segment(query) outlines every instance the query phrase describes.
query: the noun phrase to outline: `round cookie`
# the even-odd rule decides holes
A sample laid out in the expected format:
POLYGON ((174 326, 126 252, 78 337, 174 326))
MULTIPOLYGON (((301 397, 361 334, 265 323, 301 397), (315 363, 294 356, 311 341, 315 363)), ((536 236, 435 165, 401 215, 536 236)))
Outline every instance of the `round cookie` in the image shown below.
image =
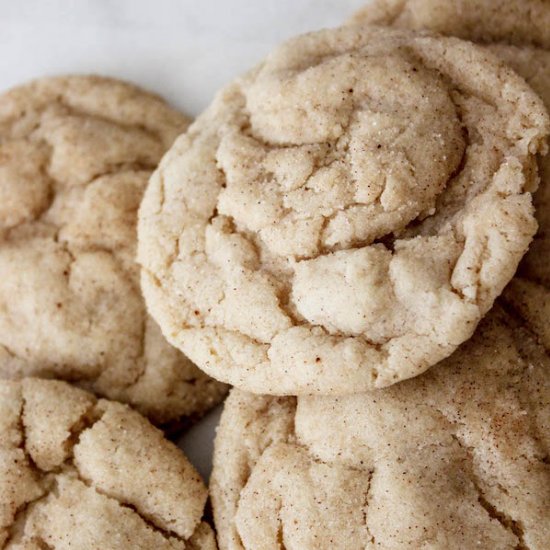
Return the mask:
POLYGON ((170 150, 152 177, 142 203, 138 228, 142 286, 149 309, 168 338, 211 376, 252 392, 276 394, 344 394, 385 386, 420 373, 448 355, 469 336, 514 273, 536 229, 529 192, 536 187, 535 154, 542 149, 549 123, 543 105, 522 79, 482 49, 458 40, 384 29, 351 27, 298 36, 274 52, 260 67, 227 87, 170 150))
POLYGON ((216 550, 212 529, 201 521, 208 492, 198 474, 179 449, 137 412, 122 404, 96 398, 91 394, 60 381, 26 378, 19 381, 0 380, 0 548, 7 550, 74 549, 89 550, 99 548, 117 549, 216 550))
POLYGON ((0 377, 15 379, 26 376, 54 377, 75 382, 102 396, 128 402, 157 423, 166 423, 202 413, 220 400, 226 387, 208 378, 183 355, 167 343, 153 319, 146 312, 139 285, 139 268, 135 262, 137 210, 150 173, 177 136, 187 127, 188 120, 157 97, 128 84, 107 78, 80 76, 41 79, 0 95, 0 298, 0 377))
MULTIPOLYGON (((542 99, 546 107, 550 109, 550 2, 537 0, 508 1, 480 0, 473 1, 465 0, 376 0, 354 16, 351 23, 392 25, 396 27, 436 31, 488 44, 485 46, 522 76, 542 99)), ((550 201, 550 155, 539 158, 540 185, 534 196, 538 231, 528 252, 519 266, 518 275, 510 283, 502 296, 507 305, 520 313, 530 329, 550 348, 550 333, 547 327, 547 320, 550 313, 550 201)))
POLYGON ((420 376, 382 390, 345 397, 302 396, 297 398, 259 396, 235 390, 229 396, 217 434, 211 492, 220 550, 265 550, 275 548, 350 550, 411 550, 516 549, 547 550, 550 537, 550 360, 548 354, 521 325, 522 320, 495 306, 477 329, 475 336, 439 365, 420 376))

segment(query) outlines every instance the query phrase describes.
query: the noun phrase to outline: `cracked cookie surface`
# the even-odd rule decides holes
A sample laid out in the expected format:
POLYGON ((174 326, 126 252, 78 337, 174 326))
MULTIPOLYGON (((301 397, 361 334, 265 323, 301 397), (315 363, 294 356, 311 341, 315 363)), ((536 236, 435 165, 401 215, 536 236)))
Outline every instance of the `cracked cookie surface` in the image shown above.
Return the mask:
POLYGON ((201 520, 208 492, 200 477, 181 451, 143 417, 126 405, 96 398, 92 394, 59 381, 26 378, 19 381, 0 380, 0 548, 7 550, 69 549, 90 550, 100 548, 119 549, 216 550, 216 544, 210 527, 201 520))
POLYGON ((350 27, 305 35, 280 47, 258 68, 226 88, 170 150, 151 179, 140 210, 139 249, 143 288, 148 307, 169 340, 212 376, 253 392, 280 394, 344 394, 384 386, 417 375, 448 355, 468 337, 512 276, 536 229, 530 193, 536 186, 535 154, 542 149, 549 123, 543 105, 525 83, 491 55, 467 43, 408 32, 350 27))
MULTIPOLYGON (((437 31, 484 43, 486 48, 500 58, 525 79, 550 110, 550 15, 550 2, 535 0, 521 1, 467 0, 377 0, 356 14, 351 23, 392 25, 400 27, 437 31)), ((538 231, 519 267, 518 273, 505 290, 503 298, 507 305, 521 314, 540 340, 548 346, 550 341, 547 320, 550 313, 550 196, 550 155, 539 158, 540 185, 534 196, 535 214, 538 224, 538 231)))
MULTIPOLYGON (((550 532, 550 345, 540 346, 521 318, 496 306, 480 324, 474 336, 440 364, 420 376, 385 389, 345 397, 303 396, 297 398, 258 396, 234 389, 228 398, 217 435, 211 489, 219 545, 222 550, 265 550, 275 548, 354 550, 374 549, 395 550, 427 548, 438 550, 459 550, 463 548, 547 550, 550 532)), ((534 300, 532 313, 542 312, 534 300)))
POLYGON ((128 84, 106 78, 77 76, 42 79, 0 95, 0 315, 0 377, 41 376, 73 381, 103 396, 131 403, 158 424, 178 421, 181 417, 201 414, 221 399, 226 388, 208 377, 165 341, 157 324, 147 315, 139 285, 139 268, 135 262, 137 210, 149 176, 166 149, 187 126, 187 119, 157 97, 128 84))

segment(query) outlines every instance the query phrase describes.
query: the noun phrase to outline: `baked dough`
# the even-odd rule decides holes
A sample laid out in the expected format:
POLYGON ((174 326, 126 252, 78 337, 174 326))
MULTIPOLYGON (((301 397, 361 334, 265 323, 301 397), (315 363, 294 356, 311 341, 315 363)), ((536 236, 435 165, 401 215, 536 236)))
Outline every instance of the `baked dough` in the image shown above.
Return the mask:
POLYGON ((504 42, 509 44, 521 46, 530 45, 550 49, 550 6, 548 0, 371 0, 365 7, 357 12, 351 19, 351 23, 385 25, 417 30, 428 29, 442 34, 482 43, 504 42))
POLYGON ((276 394, 344 394, 385 386, 419 374, 448 355, 470 335, 514 273, 536 229, 530 195, 536 186, 535 154, 542 149, 549 122, 541 101, 520 78, 489 53, 466 42, 397 30, 351 27, 298 36, 274 52, 260 67, 223 89, 209 108, 173 146, 152 177, 140 209, 138 258, 143 267, 142 286, 148 307, 168 339, 211 376, 252 392, 276 394))
POLYGON ((91 394, 60 381, 26 378, 19 381, 0 380, 0 548, 7 550, 73 549, 84 550, 107 549, 180 550, 216 550, 212 529, 201 521, 208 492, 200 477, 180 450, 138 413, 125 405, 96 398, 91 394))
MULTIPOLYGON (((486 48, 497 56, 524 78, 550 110, 550 2, 543 0, 475 0, 376 0, 354 16, 351 23, 366 24, 381 24, 420 30, 438 31, 487 44, 486 48)), ((550 330, 547 325, 550 314, 550 155, 539 158, 540 185, 534 197, 538 230, 531 247, 519 266, 518 274, 505 290, 503 297, 507 307, 517 311, 541 341, 550 349, 550 330)))
POLYGON ((100 395, 131 403, 157 423, 179 421, 181 417, 199 415, 221 399, 226 387, 208 378, 185 357, 166 342, 155 322, 147 315, 139 286, 139 268, 135 262, 137 209, 150 174, 163 153, 189 124, 185 117, 167 106, 161 99, 128 84, 106 78, 72 76, 39 80, 0 95, 0 377, 17 379, 24 376, 57 377, 77 383, 100 395))
POLYGON ((254 395, 233 389, 226 403, 216 440, 211 493, 220 550, 269 550, 277 548, 298 548, 302 550, 416 550, 423 548, 434 550, 513 550, 518 549, 547 550, 550 533, 550 348, 542 348, 523 325, 523 320, 496 306, 481 323, 473 337, 442 363, 422 375, 389 388, 352 396, 280 398, 254 395))

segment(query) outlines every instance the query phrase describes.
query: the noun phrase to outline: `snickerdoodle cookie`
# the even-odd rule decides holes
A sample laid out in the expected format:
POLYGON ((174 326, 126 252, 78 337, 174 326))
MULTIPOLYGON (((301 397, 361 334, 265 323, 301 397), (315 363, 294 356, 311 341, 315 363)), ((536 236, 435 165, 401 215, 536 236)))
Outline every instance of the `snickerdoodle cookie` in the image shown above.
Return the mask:
POLYGON ((292 40, 275 51, 260 67, 223 89, 210 107, 173 146, 152 177, 139 214, 139 256, 143 269, 142 284, 148 307, 169 340, 212 376, 253 392, 279 394, 344 394, 385 386, 420 373, 452 353, 473 331, 514 273, 536 229, 530 193, 538 182, 535 155, 543 149, 549 122, 543 104, 525 82, 490 53, 463 41, 400 30, 352 27, 309 34, 292 40))
POLYGON ((371 0, 365 7, 354 15, 351 22, 362 24, 390 25, 397 27, 418 30, 428 29, 440 33, 482 43, 504 42, 520 46, 531 45, 544 48, 550 48, 550 3, 546 0, 371 0))
POLYGON ((475 335, 448 358, 422 375, 389 388, 351 396, 280 398, 256 395, 234 390, 227 401, 217 437, 211 492, 221 550, 260 550, 283 547, 305 550, 356 550, 373 549, 395 550, 429 548, 435 550, 512 550, 516 549, 547 550, 550 537, 550 361, 547 348, 539 345, 523 324, 523 319, 496 306, 481 323, 475 335))
POLYGON ((16 379, 25 376, 53 377, 73 381, 103 396, 130 403, 159 424, 202 413, 218 401, 226 389, 203 374, 185 356, 166 342, 155 322, 147 315, 139 284, 139 268, 135 262, 137 210, 149 176, 166 149, 187 126, 188 120, 156 97, 133 86, 107 78, 73 76, 61 78, 45 78, 0 95, 0 377, 16 379))
POLYGON ((0 548, 8 550, 70 549, 87 550, 104 549, 216 550, 214 536, 209 526, 201 521, 208 492, 200 477, 179 449, 137 412, 122 404, 96 398, 91 394, 60 381, 26 378, 19 381, 0 380, 0 548))

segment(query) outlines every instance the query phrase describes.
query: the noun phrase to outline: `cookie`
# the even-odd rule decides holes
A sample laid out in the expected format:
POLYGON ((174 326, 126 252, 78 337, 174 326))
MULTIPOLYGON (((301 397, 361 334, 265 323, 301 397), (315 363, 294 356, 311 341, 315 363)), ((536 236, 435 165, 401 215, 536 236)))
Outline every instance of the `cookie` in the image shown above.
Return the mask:
POLYGON ((150 182, 140 209, 138 258, 143 267, 142 286, 148 307, 168 339, 213 377, 251 392, 275 394, 346 394, 389 385, 422 372, 450 354, 468 337, 513 275, 536 229, 530 193, 536 186, 535 154, 542 149, 549 122, 541 101, 521 79, 489 53, 457 39, 432 37, 407 31, 351 27, 314 33, 293 39, 274 52, 260 67, 228 86, 168 152, 150 182))
MULTIPOLYGON (((473 2, 462 0, 410 0, 395 2, 391 0, 377 0, 353 17, 352 23, 392 24, 397 27, 431 30, 485 43, 487 49, 496 55, 523 77, 542 99, 546 107, 550 108, 550 3, 545 1, 503 1, 485 0, 473 2)), ((538 231, 530 248, 519 267, 518 274, 505 291, 503 297, 507 307, 512 308, 521 314, 532 330, 547 346, 550 339, 546 320, 550 314, 550 204, 550 156, 539 158, 540 183, 534 198, 538 231)))
POLYGON ((489 43, 501 41, 511 44, 522 46, 529 44, 537 47, 550 48, 550 8, 547 0, 373 0, 351 18, 351 23, 385 25, 418 30, 428 29, 443 34, 483 43, 489 43))
POLYGON ((304 550, 382 549, 393 550, 428 548, 435 550, 470 549, 491 550, 518 549, 547 550, 550 537, 550 361, 548 353, 522 325, 523 320, 496 306, 480 324, 474 336, 443 362, 422 375, 385 389, 344 397, 313 396, 283 397, 258 396, 234 389, 227 400, 216 439, 211 494, 220 550, 260 550, 283 547, 304 550))
POLYGON ((0 548, 8 550, 25 549, 125 549, 215 550, 216 546, 212 529, 201 521, 208 492, 200 477, 181 451, 143 417, 126 405, 97 398, 89 393, 60 381, 26 378, 19 381, 0 380, 0 548))
MULTIPOLYGON (((506 288, 501 298, 507 306, 521 315, 531 330, 546 347, 550 350, 550 330, 548 326, 550 314, 550 155, 539 159, 541 181, 534 197, 538 227, 538 231, 527 253, 520 264, 517 274, 506 288)), ((543 100, 546 106, 550 111, 550 49, 545 50, 531 47, 519 47, 502 44, 495 44, 487 47, 495 53, 526 79, 543 100)), ((547 4, 547 12, 550 13, 550 4, 547 4)))
POLYGON ((53 377, 75 382, 99 395, 130 403, 157 423, 167 423, 202 413, 222 398, 226 387, 208 378, 178 351, 167 344, 154 320, 147 315, 139 284, 139 269, 135 261, 137 210, 149 176, 162 155, 189 123, 185 117, 167 106, 163 100, 128 84, 106 78, 74 76, 42 79, 0 95, 0 297, 0 377, 15 379, 26 376, 53 377))

